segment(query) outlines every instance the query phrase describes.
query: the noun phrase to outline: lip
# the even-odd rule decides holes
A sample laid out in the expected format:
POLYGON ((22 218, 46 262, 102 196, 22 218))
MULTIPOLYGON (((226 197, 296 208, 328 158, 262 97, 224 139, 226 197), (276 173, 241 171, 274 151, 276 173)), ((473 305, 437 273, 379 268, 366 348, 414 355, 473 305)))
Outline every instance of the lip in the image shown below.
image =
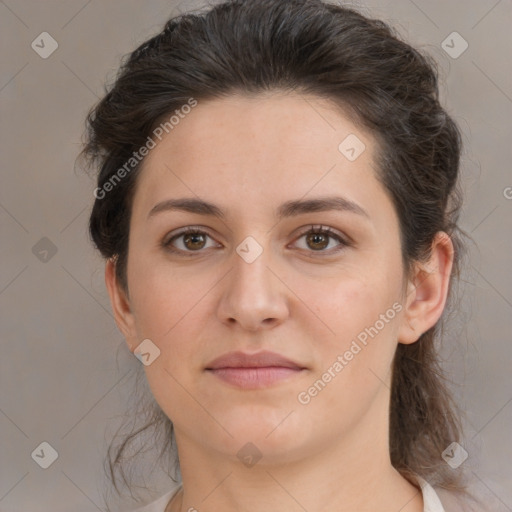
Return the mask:
POLYGON ((251 368, 274 367, 281 367, 293 369, 303 369, 303 366, 277 353, 266 351, 250 354, 238 351, 225 354, 211 361, 206 367, 207 370, 226 368, 251 368))
POLYGON ((279 354, 267 351, 263 351, 255 354, 249 354, 242 352, 232 352, 219 357, 210 362, 206 367, 205 370, 223 381, 240 388, 247 389, 257 389, 271 386, 298 375, 302 373, 306 368, 300 364, 293 361, 279 354))

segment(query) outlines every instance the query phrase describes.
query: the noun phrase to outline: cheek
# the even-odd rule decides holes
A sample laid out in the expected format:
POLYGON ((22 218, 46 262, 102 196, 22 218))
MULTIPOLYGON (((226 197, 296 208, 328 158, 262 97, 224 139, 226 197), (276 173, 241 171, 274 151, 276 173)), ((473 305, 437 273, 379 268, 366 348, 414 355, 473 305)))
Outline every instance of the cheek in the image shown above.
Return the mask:
POLYGON ((316 317, 315 322, 311 324, 311 316, 308 317, 309 325, 315 326, 317 337, 322 330, 322 337, 326 342, 325 347, 343 348, 343 344, 355 338, 368 327, 373 326, 377 321, 377 329, 388 332, 396 324, 397 308, 393 308, 393 304, 400 300, 400 284, 398 275, 383 272, 378 275, 372 275, 367 271, 363 272, 359 270, 360 277, 346 276, 337 278, 322 282, 309 282, 299 289, 295 289, 305 305, 316 317), (385 316, 385 328, 380 320, 381 315, 385 316))
POLYGON ((311 339, 316 341, 311 351, 315 358, 315 370, 297 395, 296 402, 302 414, 330 426, 333 434, 356 424, 375 403, 376 397, 387 394, 390 381, 390 371, 397 343, 398 324, 401 305, 399 301, 398 287, 388 288, 385 281, 368 283, 354 280, 347 280, 332 289, 329 295, 317 293, 315 300, 318 305, 315 311, 334 333, 327 330, 322 322, 315 322, 316 335, 311 332, 311 339))
POLYGON ((138 273, 137 284, 133 287, 134 309, 136 320, 136 328, 140 339, 148 338, 160 349, 160 354, 151 365, 144 367, 147 380, 155 399, 169 418, 179 426, 183 420, 186 424, 191 419, 199 423, 204 420, 204 413, 190 394, 196 387, 195 379, 198 374, 205 348, 201 343, 205 319, 211 318, 211 305, 206 294, 217 280, 213 279, 205 281, 206 277, 188 278, 179 272, 148 265, 145 269, 138 273), (187 411, 186 417, 179 411, 187 411))
MULTIPOLYGON (((148 338, 160 349, 160 356, 153 366, 147 367, 148 373, 156 373, 150 378, 169 381, 170 376, 165 372, 164 368, 185 385, 201 366, 208 352, 208 338, 205 333, 213 321, 215 310, 212 304, 212 298, 216 293, 216 287, 219 283, 219 275, 210 271, 201 273, 177 267, 173 268, 167 263, 159 263, 148 258, 133 258, 133 307, 137 332, 140 340, 148 338)), ((165 382, 165 386, 175 386, 177 382, 165 382)))
POLYGON ((134 254, 128 267, 130 288, 133 310, 135 317, 137 330, 140 336, 151 338, 162 341, 169 337, 183 323, 189 321, 189 315, 194 314, 194 309, 214 282, 206 276, 199 277, 182 270, 178 267, 174 268, 163 260, 163 262, 144 254, 134 254))
POLYGON ((194 340, 200 340, 201 318, 208 315, 204 308, 208 302, 200 299, 211 286, 200 285, 200 280, 186 279, 176 273, 142 261, 137 266, 134 258, 130 289, 132 296, 132 306, 135 319, 135 327, 139 342, 148 338, 156 347, 155 352, 159 354, 150 365, 144 367, 148 384, 156 401, 171 420, 180 419, 179 410, 193 411, 200 416, 200 412, 186 391, 195 387, 190 380, 194 365, 200 366, 202 350, 194 340))
POLYGON ((390 369, 397 344, 398 329, 401 309, 399 276, 381 274, 381 277, 371 277, 333 281, 327 293, 325 286, 309 287, 307 298, 308 304, 315 304, 314 312, 317 316, 312 324, 310 315, 308 319, 311 339, 316 341, 311 350, 315 363, 315 371, 311 379, 312 383, 320 379, 318 389, 330 388, 321 401, 325 400, 338 408, 341 400, 348 407, 354 400, 363 403, 382 386, 382 381, 388 382, 390 369))

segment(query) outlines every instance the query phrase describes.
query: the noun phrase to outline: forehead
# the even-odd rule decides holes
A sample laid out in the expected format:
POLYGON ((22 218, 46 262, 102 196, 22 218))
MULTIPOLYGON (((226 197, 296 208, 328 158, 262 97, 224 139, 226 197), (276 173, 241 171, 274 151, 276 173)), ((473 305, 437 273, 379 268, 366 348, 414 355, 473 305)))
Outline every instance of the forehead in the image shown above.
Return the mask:
POLYGON ((370 134, 353 124, 339 106, 330 101, 315 96, 296 93, 275 92, 248 96, 239 94, 220 99, 199 101, 190 113, 184 115, 168 134, 146 158, 145 167, 173 152, 173 160, 177 163, 191 163, 213 157, 215 163, 228 156, 231 164, 236 159, 240 160, 242 169, 256 161, 262 164, 266 161, 295 160, 305 161, 313 165, 320 163, 318 154, 326 152, 337 160, 340 156, 339 144, 349 135, 357 133, 371 152, 374 141, 370 134))
POLYGON ((249 209, 256 215, 266 215, 265 210, 276 209, 285 202, 305 197, 343 195, 346 199, 361 204, 376 217, 386 212, 378 210, 383 206, 389 210, 390 204, 387 193, 375 176, 374 162, 378 144, 369 132, 354 124, 335 103, 313 96, 290 93, 249 96, 238 95, 198 103, 168 134, 164 134, 161 139, 145 158, 138 181, 133 207, 134 214, 146 216, 156 203, 178 197, 199 197, 220 205, 228 214, 236 217, 249 209))

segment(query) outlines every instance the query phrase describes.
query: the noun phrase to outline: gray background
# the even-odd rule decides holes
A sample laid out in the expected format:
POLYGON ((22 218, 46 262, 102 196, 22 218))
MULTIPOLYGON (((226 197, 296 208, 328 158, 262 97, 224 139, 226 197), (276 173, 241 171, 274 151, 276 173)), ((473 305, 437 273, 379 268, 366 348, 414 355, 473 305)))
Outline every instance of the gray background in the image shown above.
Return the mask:
MULTIPOLYGON (((129 352, 113 321, 103 281, 103 264, 88 241, 86 225, 95 183, 75 165, 87 111, 102 94, 104 81, 113 79, 121 56, 158 31, 169 15, 205 4, 159 0, 69 1, 4 0, 0 2, 1 72, 0 84, 2 179, 0 202, 1 250, 0 292, 2 357, 0 361, 0 511, 94 511, 103 509, 105 441, 132 398, 133 379, 141 364, 129 352), (41 469, 30 456, 43 440, 51 444, 59 456, 48 469, 41 469), (45 30, 60 46, 51 56, 43 60, 30 45, 45 30), (58 252, 43 253, 51 247, 45 237, 50 240, 58 252)), ((464 132, 464 188, 467 196, 461 225, 474 239, 460 291, 462 297, 443 350, 458 399, 468 414, 466 440, 460 440, 470 456, 465 463, 478 488, 489 493, 489 510, 512 510, 512 385, 510 380, 512 297, 510 264, 512 224, 512 187, 510 139, 512 114, 511 51, 512 4, 510 0, 395 1, 373 0, 357 3, 363 12, 390 21, 408 40, 430 52, 440 64, 442 99, 464 132), (449 57, 440 44, 455 30, 470 44, 459 58, 449 57)), ((147 479, 155 488, 148 502, 173 485, 157 473, 147 479)))

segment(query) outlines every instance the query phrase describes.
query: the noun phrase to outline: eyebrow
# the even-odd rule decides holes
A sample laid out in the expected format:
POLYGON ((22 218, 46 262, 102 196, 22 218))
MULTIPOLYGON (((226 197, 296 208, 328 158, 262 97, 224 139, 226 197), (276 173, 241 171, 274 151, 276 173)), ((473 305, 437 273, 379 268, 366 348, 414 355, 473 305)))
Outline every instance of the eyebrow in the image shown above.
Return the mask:
MULTIPOLYGON (((286 218, 314 212, 333 211, 331 210, 353 213, 370 219, 369 214, 361 206, 354 202, 345 198, 337 196, 331 196, 305 200, 292 200, 284 203, 277 209, 277 218, 280 220, 286 218)), ((222 209, 212 203, 195 198, 181 198, 177 199, 170 199, 157 203, 148 214, 148 219, 161 212, 168 211, 184 211, 196 214, 216 217, 222 220, 225 219, 225 214, 222 209)))

